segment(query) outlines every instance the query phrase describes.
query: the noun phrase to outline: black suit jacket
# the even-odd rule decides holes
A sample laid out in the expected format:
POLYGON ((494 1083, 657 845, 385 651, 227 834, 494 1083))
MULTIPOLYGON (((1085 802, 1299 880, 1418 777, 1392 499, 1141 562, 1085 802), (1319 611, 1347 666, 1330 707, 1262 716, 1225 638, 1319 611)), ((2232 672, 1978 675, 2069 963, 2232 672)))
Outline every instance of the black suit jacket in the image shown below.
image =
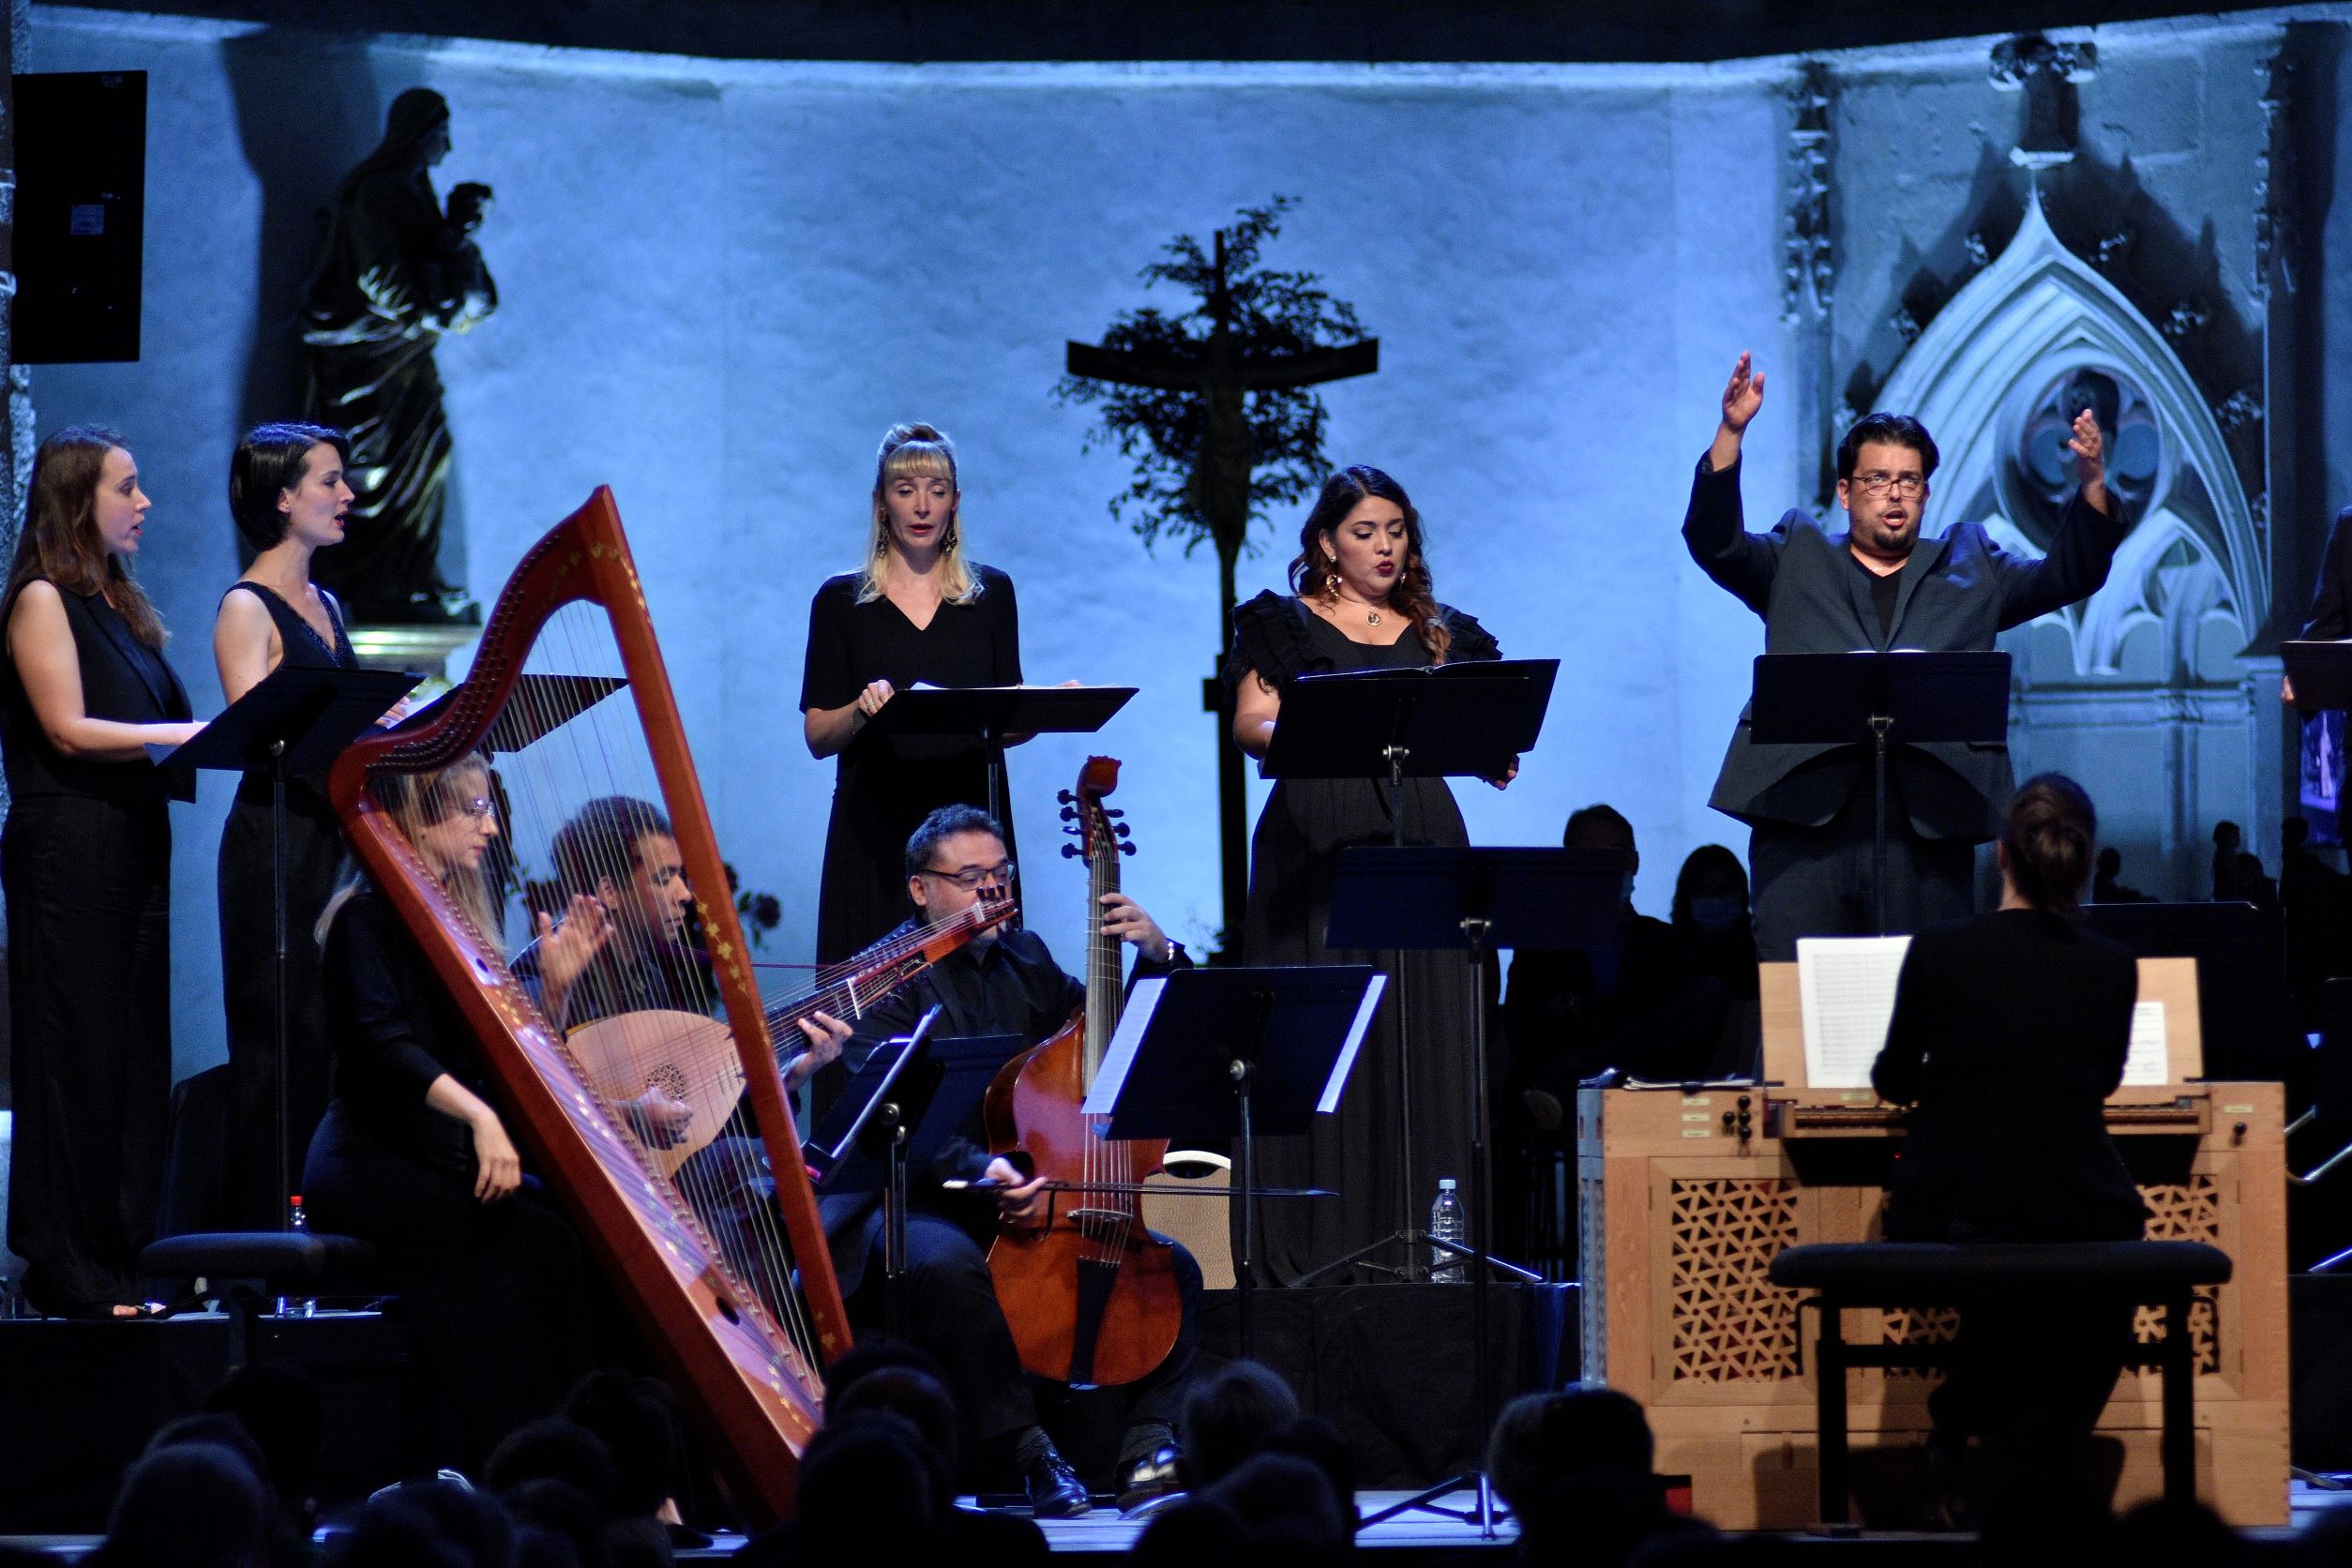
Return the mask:
MULTIPOLYGON (((2072 494, 2062 513, 2057 544, 2046 558, 2036 563, 2004 552, 1974 521, 1963 521, 1937 539, 1920 541, 1903 569, 1891 632, 1882 634, 1867 580, 1852 560, 1846 533, 1831 534, 1806 512, 1788 510, 1768 535, 1744 532, 1739 463, 1719 474, 1700 459, 1682 531, 1693 559, 1712 579, 1765 620, 1767 653, 1827 653, 1863 649, 1990 650, 1997 634, 2087 596, 2102 586, 2128 525, 2111 493, 2109 516, 2072 494)), ((1744 708, 1709 804, 1741 820, 1820 826, 1834 818, 1869 764, 1862 746, 1764 744, 1754 742, 1744 708)), ((1935 743, 1895 746, 1890 761, 1894 783, 1913 831, 1922 837, 1982 841, 1996 836, 2013 784, 2005 744, 1935 743)))
POLYGON ((2083 1241, 2133 1239, 2141 1235, 2145 1208, 2103 1123, 2103 1103, 2122 1079, 2137 989, 2137 964, 2128 950, 2062 916, 2033 911, 2005 910, 1917 933, 1901 972, 1888 1039, 1872 1071, 1873 1086, 1886 1100, 1916 1106, 1897 1167, 1886 1226, 1891 1240, 2083 1241))
POLYGON ((2307 621, 2299 636, 2305 641, 2338 641, 2352 637, 2352 506, 2337 513, 2325 546, 2322 566, 2307 621))

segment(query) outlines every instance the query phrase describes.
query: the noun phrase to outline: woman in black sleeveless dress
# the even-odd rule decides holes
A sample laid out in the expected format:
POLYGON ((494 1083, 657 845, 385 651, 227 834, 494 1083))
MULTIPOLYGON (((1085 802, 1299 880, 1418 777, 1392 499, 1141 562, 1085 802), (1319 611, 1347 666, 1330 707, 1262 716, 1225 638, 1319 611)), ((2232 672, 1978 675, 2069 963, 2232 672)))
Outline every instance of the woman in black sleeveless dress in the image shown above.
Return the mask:
MULTIPOLYGON (((1410 952, 1360 1050, 1338 1112, 1304 1137, 1262 1139, 1259 1176, 1267 1185, 1335 1187, 1336 1199, 1266 1201, 1258 1221, 1263 1278, 1283 1285, 1395 1229, 1408 1196, 1421 1214, 1444 1177, 1469 1177, 1471 1088, 1465 1028, 1471 983, 1466 959, 1456 953, 1410 952), (1395 1148, 1400 1094, 1410 1095, 1412 1193, 1402 1193, 1395 1148), (1395 1025, 1401 1008, 1410 1027, 1412 1082, 1399 1083, 1395 1025)), ((1294 596, 1264 593, 1235 611, 1235 649, 1225 673, 1235 687, 1235 740, 1247 754, 1262 758, 1271 743, 1284 689, 1300 674, 1500 658, 1499 645, 1474 619, 1434 600, 1417 515, 1401 487, 1380 470, 1358 465, 1331 475, 1301 531, 1301 552, 1289 568, 1294 596)), ((1397 811, 1408 845, 1466 846, 1466 825, 1443 778, 1406 779, 1399 798, 1385 780, 1283 780, 1273 788, 1255 832, 1243 950, 1249 964, 1394 963, 1394 954, 1328 950, 1323 942, 1338 853, 1349 845, 1390 843, 1397 811)))
POLYGON ((839 757, 822 870, 816 958, 822 965, 848 957, 910 918, 904 855, 908 837, 933 809, 953 803, 990 807, 990 776, 1009 852, 1014 844, 1003 750, 951 739, 867 737, 859 733, 897 691, 919 683, 945 687, 1018 685, 1021 681, 1017 606, 1011 580, 1001 571, 967 562, 953 445, 938 430, 919 424, 893 427, 881 449, 865 566, 827 580, 812 602, 802 698, 807 741, 814 757, 839 757))
MULTIPOLYGON (((249 431, 232 458, 230 504, 240 535, 257 553, 247 572, 222 597, 214 630, 214 653, 225 699, 234 703, 280 665, 351 669, 357 663, 336 597, 311 582, 312 556, 342 539, 354 492, 345 479, 348 442, 339 430, 304 424, 273 424, 249 431)), ((274 1148, 277 1123, 275 938, 270 776, 255 769, 243 778, 219 840, 218 890, 233 1102, 223 1168, 223 1208, 232 1228, 275 1229, 289 1203, 274 1148)), ((336 882, 345 846, 321 777, 288 779, 284 830, 287 934, 286 1177, 298 1178, 312 1131, 325 1109, 328 1089, 320 983, 320 952, 312 929, 336 882)))
POLYGON ((0 611, 9 657, 0 661, 0 746, 11 799, 0 852, 8 925, 14 1108, 8 1243, 27 1262, 23 1294, 44 1314, 102 1318, 137 1315, 143 1293, 135 1262, 154 1226, 167 1147, 171 1081, 168 798, 192 798, 146 760, 146 744, 182 745, 198 731, 183 689, 160 653, 165 629, 126 566, 139 547, 149 503, 119 436, 80 426, 53 434, 37 452, 28 511, 0 611))

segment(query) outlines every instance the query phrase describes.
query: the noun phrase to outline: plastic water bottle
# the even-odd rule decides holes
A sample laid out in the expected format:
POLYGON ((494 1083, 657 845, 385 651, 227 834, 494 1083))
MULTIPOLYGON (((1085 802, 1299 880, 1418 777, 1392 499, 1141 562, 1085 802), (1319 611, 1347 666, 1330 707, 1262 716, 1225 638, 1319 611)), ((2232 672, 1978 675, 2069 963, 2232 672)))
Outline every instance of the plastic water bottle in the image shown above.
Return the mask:
MULTIPOLYGON (((1439 1181, 1437 1195, 1430 1213, 1429 1233, 1434 1241, 1462 1244, 1466 1238, 1466 1222, 1455 1178, 1443 1178, 1439 1181)), ((1467 1272, 1461 1258, 1442 1247, 1433 1245, 1430 1250, 1429 1278, 1434 1284, 1466 1284, 1467 1272)))
MULTIPOLYGON (((279 1297, 278 1303, 279 1316, 312 1317, 317 1311, 317 1299, 307 1297, 293 1298, 279 1297)), ((308 1228, 307 1215, 302 1197, 296 1193, 289 1198, 289 1229, 294 1232, 306 1231, 308 1228)))

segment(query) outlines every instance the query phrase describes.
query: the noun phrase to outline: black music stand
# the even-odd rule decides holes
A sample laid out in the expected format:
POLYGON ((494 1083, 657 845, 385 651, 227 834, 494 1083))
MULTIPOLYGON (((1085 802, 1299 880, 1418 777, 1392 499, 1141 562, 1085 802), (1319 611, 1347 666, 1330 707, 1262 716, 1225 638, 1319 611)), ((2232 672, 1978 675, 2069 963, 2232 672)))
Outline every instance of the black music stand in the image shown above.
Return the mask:
MULTIPOLYGON (((976 739, 984 748, 1000 753, 1007 734, 1091 733, 1099 731, 1140 688, 1119 686, 992 686, 946 688, 918 686, 898 691, 864 725, 859 735, 976 739)), ((989 769, 989 813, 1003 822, 997 769, 989 769)))
POLYGON ((2352 710, 2352 641, 2285 641, 2279 645, 2285 674, 2295 689, 2295 707, 2301 713, 2352 710))
POLYGON ((943 1009, 934 1004, 907 1036, 881 1044, 850 1079, 850 1090, 834 1106, 817 1138, 803 1144, 803 1156, 817 1190, 825 1196, 880 1191, 883 1199, 885 1322, 893 1336, 902 1333, 901 1286, 907 1268, 907 1221, 912 1168, 934 1160, 961 1133, 1003 1065, 1027 1046, 1019 1037, 1008 1035, 934 1039, 929 1036, 943 1009))
POLYGON ((423 676, 397 671, 281 664, 179 747, 151 745, 145 749, 159 769, 185 775, 199 769, 228 771, 268 770, 271 780, 272 876, 274 909, 274 1033, 275 1128, 279 1229, 291 1229, 292 1175, 289 1153, 287 974, 289 946, 283 837, 286 779, 324 772, 343 749, 418 684, 423 676))
POLYGON ((1334 1111, 1388 980, 1369 965, 1184 970, 1136 983, 1082 1109, 1106 1119, 1103 1135, 1113 1139, 1231 1140, 1236 1150, 1242 1224, 1236 1278, 1241 1355, 1254 1354, 1255 1198, 1333 1196, 1317 1188, 1261 1192, 1256 1185, 1254 1141, 1259 1133, 1291 1137, 1308 1132, 1315 1114, 1334 1111))
MULTIPOLYGON (((1602 948, 1615 937, 1623 911, 1627 855, 1616 850, 1354 847, 1341 852, 1334 882, 1329 940, 1334 945, 1465 951, 1470 967, 1470 1033, 1473 1092, 1470 1178, 1477 1185, 1470 1212, 1477 1227, 1468 1247, 1425 1235, 1419 1240, 1462 1258, 1474 1270, 1473 1336, 1482 1425, 1490 1427, 1496 1415, 1489 1333, 1489 1287, 1497 1269, 1530 1284, 1542 1276, 1491 1256, 1492 1215, 1485 974, 1497 948, 1559 950, 1602 948)), ((1467 1473, 1369 1517, 1367 1525, 1417 1507, 1477 1521, 1489 1536, 1493 1531, 1492 1490, 1482 1470, 1467 1473), (1436 1499, 1469 1486, 1479 1495, 1474 1513, 1431 1508, 1436 1499)))
POLYGON ((1870 745, 1874 761, 1873 925, 1886 935, 1887 759, 1889 745, 1941 742, 2006 743, 2011 656, 1998 651, 1861 651, 1850 653, 1766 655, 1756 657, 1749 720, 1751 738, 1758 744, 1870 745))
MULTIPOLYGON (((1392 845, 1404 845, 1403 779, 1452 776, 1498 778, 1538 740, 1559 664, 1557 660, 1470 662, 1422 668, 1346 671, 1300 677, 1288 688, 1260 774, 1273 778, 1381 778, 1391 782, 1392 845)), ((1387 1237, 1301 1276, 1301 1284, 1395 1244, 1406 1244, 1405 1263, 1395 1274, 1407 1282, 1416 1278, 1419 1262, 1412 1162, 1410 1096, 1401 1091, 1411 1080, 1410 1032, 1401 980, 1397 986, 1398 1156, 1402 1164, 1398 1228, 1387 1237)))

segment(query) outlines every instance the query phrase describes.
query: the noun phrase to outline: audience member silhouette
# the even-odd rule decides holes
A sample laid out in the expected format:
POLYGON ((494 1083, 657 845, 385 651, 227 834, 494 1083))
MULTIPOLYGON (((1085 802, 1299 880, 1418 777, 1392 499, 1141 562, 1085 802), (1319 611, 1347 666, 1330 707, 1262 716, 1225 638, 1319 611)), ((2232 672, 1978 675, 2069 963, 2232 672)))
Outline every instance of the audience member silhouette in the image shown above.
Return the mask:
POLYGON ((667 1390, 658 1381, 612 1369, 588 1374, 567 1397, 565 1417, 601 1440, 612 1461, 615 1482, 606 1538, 617 1568, 665 1568, 675 1560, 672 1540, 664 1514, 675 1515, 675 1500, 686 1487, 681 1458, 682 1438, 667 1390))
POLYGON ((1709 1065, 1708 1077, 1749 1076, 1755 1072, 1760 1042, 1758 957, 1753 932, 1747 868, 1740 857, 1725 846, 1708 843, 1692 852, 1677 875, 1670 922, 1682 945, 1692 974, 1720 983, 1727 1007, 1726 1024, 1709 1065))
POLYGON ((2224 820, 2217 822, 2212 831, 2211 901, 2237 901, 2244 896, 2239 889, 2239 857, 2242 847, 2241 830, 2236 822, 2224 820))
POLYGON ((1255 1361, 1235 1361, 1196 1377, 1183 1408, 1183 1425, 1186 1440, 1180 1467, 1186 1487, 1195 1493, 1208 1487, 1261 1449, 1270 1438, 1300 1414, 1296 1396, 1278 1374, 1255 1361))
POLYGON ((105 1542, 83 1561, 95 1568, 266 1568, 268 1507, 262 1483, 245 1452, 219 1441, 170 1442, 148 1452, 127 1472, 111 1513, 105 1542))
POLYGON ((2120 879, 2121 857, 2118 847, 2110 845, 2099 850, 2095 863, 2095 870, 2088 902, 2100 904, 2127 903, 2151 901, 2149 896, 2137 889, 2122 884, 2120 879))
POLYGON ((1506 1407, 1490 1438, 1486 1473, 1520 1522, 1519 1560, 1532 1562, 1557 1562, 1572 1552, 1579 1563, 1623 1564, 1647 1542, 1685 1533, 1706 1533, 1706 1526, 1671 1512, 1652 1470, 1654 1440, 1639 1404, 1620 1391, 1577 1385, 1560 1393, 1523 1395, 1506 1407))

